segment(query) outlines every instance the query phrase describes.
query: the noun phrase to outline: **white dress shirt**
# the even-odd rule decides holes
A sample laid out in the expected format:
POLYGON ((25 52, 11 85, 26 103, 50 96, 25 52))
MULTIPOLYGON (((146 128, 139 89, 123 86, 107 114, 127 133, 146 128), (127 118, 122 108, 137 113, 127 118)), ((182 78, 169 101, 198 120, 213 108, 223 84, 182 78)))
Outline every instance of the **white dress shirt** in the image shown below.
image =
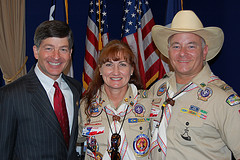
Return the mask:
MULTIPOLYGON (((73 99, 73 95, 71 90, 67 83, 66 83, 62 77, 62 73, 56 81, 57 82, 63 94, 65 99, 66 107, 68 115, 69 123, 70 135, 71 133, 72 126, 74 113, 73 99)), ((44 88, 49 98, 50 102, 52 105, 53 111, 54 109, 53 101, 55 90, 55 89, 53 86, 53 85, 55 81, 43 73, 39 68, 37 63, 34 69, 35 72, 40 82, 44 88)))

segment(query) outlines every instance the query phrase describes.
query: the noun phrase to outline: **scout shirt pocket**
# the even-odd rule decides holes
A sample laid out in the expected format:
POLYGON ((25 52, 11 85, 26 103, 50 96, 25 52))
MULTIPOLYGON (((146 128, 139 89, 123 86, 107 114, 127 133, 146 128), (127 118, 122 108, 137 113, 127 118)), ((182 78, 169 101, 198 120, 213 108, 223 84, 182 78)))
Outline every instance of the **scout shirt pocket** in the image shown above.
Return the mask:
MULTIPOLYGON (((207 110, 203 110, 201 109, 197 112, 192 112, 189 110, 181 111, 178 115, 178 116, 175 127, 176 127, 175 134, 177 141, 182 144, 185 145, 194 146, 205 145, 211 143, 216 143, 216 139, 220 138, 220 135, 216 129, 216 128, 212 122, 211 123, 211 118, 207 110), (211 137, 215 137, 211 139, 208 138, 211 137)), ((170 132, 170 127, 169 130, 170 132)))
POLYGON ((149 130, 150 122, 150 118, 140 117, 137 118, 135 117, 131 118, 128 118, 127 121, 128 124, 126 128, 127 128, 126 134, 129 144, 129 145, 132 149, 135 155, 136 156, 140 158, 138 159, 142 159, 140 157, 144 158, 144 160, 147 156, 150 148, 150 128, 149 130), (131 123, 134 121, 136 123, 131 123))
MULTIPOLYGON (((202 127, 204 123, 204 121, 205 120, 201 119, 195 115, 191 115, 190 113, 181 115, 184 113, 180 113, 178 114, 182 114, 177 116, 180 117, 177 119, 175 127, 176 127, 176 131, 173 131, 176 133, 174 133, 177 140, 180 143, 184 145, 186 145, 193 146, 198 145, 198 140, 202 138, 202 131, 203 131, 202 127)), ((173 126, 169 127, 169 129, 173 126)))
POLYGON ((90 121, 89 123, 85 123, 85 131, 82 131, 83 135, 87 137, 86 147, 87 147, 85 158, 86 159, 95 159, 90 157, 94 157, 92 154, 96 152, 101 158, 107 149, 107 142, 109 131, 108 133, 109 128, 108 127, 108 122, 107 124, 105 120, 101 115, 97 117, 90 117, 90 121), (103 121, 105 122, 102 122, 103 121))
POLYGON ((146 133, 144 134, 148 133, 145 131, 149 129, 150 118, 142 117, 131 117, 133 118, 128 118, 127 121, 129 130, 132 131, 129 133, 137 133, 135 134, 146 133))

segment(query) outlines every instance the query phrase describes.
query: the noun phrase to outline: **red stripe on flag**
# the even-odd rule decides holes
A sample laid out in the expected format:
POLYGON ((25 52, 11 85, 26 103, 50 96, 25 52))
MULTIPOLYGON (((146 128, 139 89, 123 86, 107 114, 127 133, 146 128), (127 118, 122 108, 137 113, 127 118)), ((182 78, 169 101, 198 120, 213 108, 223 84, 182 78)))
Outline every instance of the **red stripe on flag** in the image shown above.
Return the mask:
POLYGON ((87 33, 86 31, 87 36, 87 40, 92 43, 96 50, 98 51, 98 39, 97 38, 91 30, 87 27, 87 33))
POLYGON ((144 40, 146 36, 150 33, 152 28, 155 24, 153 17, 144 27, 142 30, 142 36, 144 40))
POLYGON ((97 65, 97 64, 94 58, 88 51, 87 49, 85 52, 85 60, 93 69, 94 71, 95 69, 97 65))
POLYGON ((145 59, 147 59, 154 51, 155 53, 156 48, 154 44, 153 43, 153 42, 149 44, 147 48, 146 48, 144 52, 145 52, 145 59))

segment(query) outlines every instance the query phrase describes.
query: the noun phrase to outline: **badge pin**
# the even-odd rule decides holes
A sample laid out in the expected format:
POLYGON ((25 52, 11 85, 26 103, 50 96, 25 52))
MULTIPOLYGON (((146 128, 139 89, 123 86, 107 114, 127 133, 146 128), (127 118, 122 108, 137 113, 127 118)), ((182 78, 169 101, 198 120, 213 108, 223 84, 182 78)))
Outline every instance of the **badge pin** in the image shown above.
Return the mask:
POLYGON ((186 122, 186 129, 185 127, 184 132, 185 133, 181 134, 181 136, 184 140, 191 141, 191 138, 188 133, 189 132, 188 128, 189 122, 186 122))
POLYGON ((205 90, 204 90, 200 88, 198 91, 198 99, 203 101, 207 101, 212 95, 213 92, 211 88, 207 87, 206 88, 205 90))
POLYGON ((135 115, 135 116, 139 117, 143 117, 145 112, 145 107, 141 104, 136 104, 133 110, 133 111, 135 115))
POLYGON ((199 84, 203 87, 205 87, 207 85, 204 83, 199 84))
POLYGON ((134 104, 134 102, 131 101, 130 104, 132 107, 134 104))
POLYGON ((136 156, 139 157, 143 157, 147 155, 150 147, 150 141, 147 135, 145 134, 140 134, 134 139, 133 144, 133 146, 135 153, 136 156))
POLYGON ((76 101, 76 106, 79 106, 79 101, 76 101))

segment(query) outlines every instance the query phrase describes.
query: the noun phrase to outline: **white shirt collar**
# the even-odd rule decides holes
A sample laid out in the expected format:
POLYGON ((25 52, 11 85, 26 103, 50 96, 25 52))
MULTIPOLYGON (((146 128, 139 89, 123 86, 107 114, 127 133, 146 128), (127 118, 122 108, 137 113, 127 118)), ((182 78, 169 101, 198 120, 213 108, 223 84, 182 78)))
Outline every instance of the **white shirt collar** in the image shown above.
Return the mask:
POLYGON ((54 82, 57 81, 59 84, 59 86, 61 89, 60 84, 61 86, 62 76, 62 72, 60 75, 58 79, 56 80, 54 80, 49 77, 46 75, 39 69, 38 64, 39 63, 37 63, 34 69, 34 70, 36 74, 36 75, 44 88, 47 93, 48 93, 53 86, 54 82))

